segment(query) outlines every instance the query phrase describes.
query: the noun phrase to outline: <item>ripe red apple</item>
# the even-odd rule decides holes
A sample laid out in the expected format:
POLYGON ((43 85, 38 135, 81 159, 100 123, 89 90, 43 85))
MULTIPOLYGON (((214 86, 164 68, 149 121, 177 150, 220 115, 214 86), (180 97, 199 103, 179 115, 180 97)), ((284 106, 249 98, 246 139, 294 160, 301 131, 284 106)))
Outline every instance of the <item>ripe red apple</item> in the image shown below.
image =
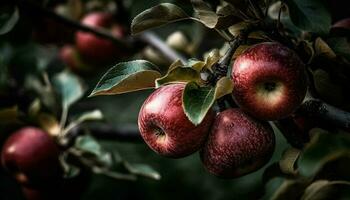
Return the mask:
POLYGON ((75 47, 71 45, 65 45, 60 49, 59 56, 62 61, 69 67, 69 69, 76 73, 82 74, 87 73, 93 71, 93 67, 90 66, 84 63, 81 58, 79 53, 75 47))
POLYGON ((201 159, 206 169, 211 173, 222 178, 234 178, 239 177, 257 170, 267 163, 271 157, 275 146, 275 139, 273 131, 269 124, 265 122, 259 121, 249 116, 237 108, 232 108, 219 113, 216 117, 206 143, 200 153, 201 159))
POLYGON ((346 18, 341 20, 340 20, 336 22, 336 23, 332 25, 332 28, 341 28, 350 29, 350 18, 346 18))
MULTIPOLYGON (((94 64, 95 65, 99 65, 112 62, 118 58, 123 55, 123 50, 111 41, 107 39, 101 38, 91 33, 80 31, 76 33, 76 46, 83 58, 85 60, 94 64)), ((93 28, 103 28, 111 31, 111 34, 118 38, 123 38, 125 34, 123 29, 120 25, 115 22, 112 14, 101 12, 94 12, 87 15, 82 19, 81 23, 85 25, 89 26, 93 28)))
POLYGON ((242 109, 258 119, 267 120, 275 120, 287 117, 299 106, 305 97, 307 86, 307 78, 304 64, 294 51, 276 42, 265 42, 253 46, 245 51, 235 60, 232 71, 232 75, 234 87, 233 95, 236 102, 242 109))
POLYGON ((3 167, 13 174, 18 182, 25 185, 36 186, 44 184, 48 184, 48 182, 53 182, 59 179, 62 174, 62 169, 59 162, 59 148, 52 138, 45 132, 40 129, 33 127, 25 127, 15 132, 6 140, 1 153, 1 159, 3 167))
POLYGON ((198 150, 202 145, 206 138, 214 117, 214 112, 210 110, 202 123, 196 126, 191 123, 184 113, 182 105, 182 93, 185 87, 185 84, 172 84, 161 87, 151 94, 144 103, 140 111, 138 121, 139 128, 141 135, 145 141, 150 147, 152 149, 159 154, 164 156, 176 158, 183 157, 191 154, 198 150))

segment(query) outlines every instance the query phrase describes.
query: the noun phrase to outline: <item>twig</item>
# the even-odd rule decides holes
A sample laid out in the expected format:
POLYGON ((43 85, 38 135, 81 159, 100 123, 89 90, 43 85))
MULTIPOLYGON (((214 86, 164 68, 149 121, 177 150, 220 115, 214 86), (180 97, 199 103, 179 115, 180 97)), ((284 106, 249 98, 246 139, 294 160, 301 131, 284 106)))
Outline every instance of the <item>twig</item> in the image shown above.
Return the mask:
POLYGON ((17 0, 18 4, 19 5, 20 5, 22 9, 30 12, 34 12, 34 14, 38 15, 42 15, 44 16, 52 19, 65 24, 75 29, 92 33, 99 37, 103 38, 108 39, 117 44, 127 48, 131 48, 131 44, 124 40, 115 37, 109 32, 103 29, 98 29, 88 26, 84 25, 80 23, 65 17, 55 13, 55 12, 48 10, 41 6, 26 0, 17 0))
POLYGON ((120 39, 112 35, 109 31, 102 29, 98 29, 90 27, 70 19, 55 13, 55 12, 46 9, 30 1, 24 0, 17 0, 18 5, 20 5, 22 9, 30 12, 36 15, 38 14, 52 19, 64 24, 74 29, 75 29, 92 33, 99 37, 107 39, 122 47, 126 48, 131 50, 136 42, 140 41, 151 46, 157 50, 166 57, 169 61, 173 62, 179 59, 183 62, 185 62, 186 58, 176 52, 167 45, 158 36, 151 32, 145 32, 134 37, 129 37, 122 39, 120 39))
POLYGON ((181 60, 182 63, 186 63, 186 61, 187 59, 173 50, 157 36, 152 32, 148 31, 136 36, 137 38, 138 39, 148 44, 153 47, 160 52, 168 59, 172 62, 176 61, 177 60, 181 60))
POLYGON ((117 140, 123 142, 142 142, 143 140, 140 134, 138 129, 134 125, 130 125, 124 124, 123 127, 125 128, 118 128, 108 124, 102 123, 96 123, 98 124, 82 126, 80 125, 75 128, 74 128, 65 136, 70 137, 68 140, 72 140, 79 135, 84 134, 85 130, 89 130, 89 133, 95 137, 95 138, 105 140, 117 140))
POLYGON ((304 102, 298 110, 300 114, 318 119, 334 125, 335 126, 347 130, 345 131, 350 131, 350 113, 335 107, 324 102, 318 99, 310 98, 304 102))

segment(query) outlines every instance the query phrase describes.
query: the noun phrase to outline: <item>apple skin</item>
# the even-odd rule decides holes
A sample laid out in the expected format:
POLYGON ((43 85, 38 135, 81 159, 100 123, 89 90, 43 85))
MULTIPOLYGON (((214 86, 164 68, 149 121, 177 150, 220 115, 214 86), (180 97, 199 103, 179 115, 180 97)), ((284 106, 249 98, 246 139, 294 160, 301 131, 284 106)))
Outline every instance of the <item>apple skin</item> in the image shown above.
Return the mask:
POLYGON ((275 146, 275 137, 272 129, 267 122, 263 122, 253 118, 243 112, 238 108, 232 108, 219 113, 216 117, 206 143, 200 152, 201 161, 209 172, 221 178, 236 178, 257 170, 267 163, 270 159, 273 153, 275 146))
POLYGON ((81 58, 79 53, 75 47, 71 45, 64 45, 60 50, 59 54, 59 58, 69 67, 69 69, 75 73, 80 74, 86 74, 94 71, 92 66, 90 66, 84 63, 81 58))
POLYGON ((211 109, 200 124, 196 126, 191 123, 184 113, 182 105, 182 93, 185 87, 185 84, 172 84, 161 87, 151 94, 144 103, 139 113, 138 124, 141 135, 150 148, 162 156, 177 158, 184 157, 193 153, 200 149, 206 139, 215 115, 211 109))
MULTIPOLYGON (((82 56, 84 60, 88 61, 95 65, 103 64, 112 62, 117 59, 124 56, 122 50, 110 40, 101 38, 91 33, 80 31, 76 33, 75 39, 77 48, 82 56)), ((93 28, 103 28, 111 31, 111 34, 118 38, 123 38, 125 34, 124 32, 124 28, 114 22, 114 19, 112 14, 100 12, 94 12, 85 16, 81 21, 82 24, 89 26, 93 28)))
POLYGON ((232 71, 232 76, 234 87, 233 95, 236 102, 244 111, 261 120, 276 120, 286 117, 296 110, 303 100, 306 94, 307 86, 307 78, 304 64, 294 51, 276 42, 265 42, 253 46, 245 51, 235 60, 232 71))
POLYGON ((333 28, 341 28, 350 29, 350 18, 347 18, 340 20, 333 24, 332 27, 333 28))
POLYGON ((12 134, 6 141, 2 149, 1 156, 1 160, 3 167, 11 173, 19 183, 32 187, 40 186, 49 182, 54 182, 58 180, 62 177, 62 169, 59 162, 59 150, 58 146, 48 134, 40 129, 33 127, 25 127, 12 134))

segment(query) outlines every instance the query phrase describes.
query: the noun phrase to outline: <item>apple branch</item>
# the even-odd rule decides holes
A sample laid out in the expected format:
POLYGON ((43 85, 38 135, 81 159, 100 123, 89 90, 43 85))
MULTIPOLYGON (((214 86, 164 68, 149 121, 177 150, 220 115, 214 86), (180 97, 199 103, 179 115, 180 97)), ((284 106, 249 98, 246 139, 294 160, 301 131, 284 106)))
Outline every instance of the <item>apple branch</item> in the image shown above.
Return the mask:
POLYGON ((96 138, 98 139, 107 140, 115 140, 123 142, 141 142, 142 138, 138 130, 135 126, 125 126, 124 124, 124 128, 117 128, 113 126, 112 125, 99 123, 99 124, 92 125, 86 126, 79 126, 75 128, 70 131, 70 134, 66 135, 70 138, 67 139, 70 140, 75 137, 79 135, 83 134, 87 131, 96 138))
POLYGON ((30 13, 34 15, 41 15, 50 18, 66 25, 74 29, 92 33, 99 37, 110 40, 116 44, 131 50, 135 44, 135 43, 140 42, 150 45, 161 53, 168 59, 173 62, 179 59, 185 63, 186 59, 171 48, 155 34, 151 32, 145 32, 133 37, 130 36, 122 40, 112 35, 110 32, 103 29, 98 29, 90 27, 70 19, 60 15, 52 11, 48 10, 41 6, 36 4, 31 1, 23 0, 16 0, 21 9, 25 10, 30 13))
POLYGON ((318 119, 325 122, 330 123, 337 127, 341 128, 347 131, 350 131, 350 113, 335 107, 322 101, 322 100, 311 98, 304 101, 304 102, 301 106, 298 111, 299 112, 304 115, 318 119))

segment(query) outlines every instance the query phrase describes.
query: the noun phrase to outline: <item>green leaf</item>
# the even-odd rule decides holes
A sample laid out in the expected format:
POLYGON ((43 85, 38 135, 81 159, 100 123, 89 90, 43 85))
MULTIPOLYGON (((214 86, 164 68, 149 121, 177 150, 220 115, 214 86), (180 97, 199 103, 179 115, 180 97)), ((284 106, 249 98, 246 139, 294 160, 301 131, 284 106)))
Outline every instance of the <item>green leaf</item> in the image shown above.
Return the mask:
POLYGON ((219 6, 217 9, 218 21, 215 27, 218 29, 226 29, 230 26, 242 20, 240 18, 241 16, 238 9, 230 4, 225 4, 227 5, 219 6))
POLYGON ((304 30, 320 34, 328 34, 331 24, 331 16, 326 7, 323 3, 323 1, 315 0, 286 0, 285 2, 287 3, 291 19, 294 25, 304 30))
POLYGON ((156 6, 146 10, 141 13, 134 18, 131 24, 131 30, 132 34, 136 34, 149 29, 153 28, 170 23, 186 19, 190 18, 189 17, 181 8, 173 4, 167 3, 163 3, 156 6))
POLYGON ((7 33, 12 30, 17 23, 19 19, 19 11, 17 7, 9 6, 1 6, 0 11, 0 35, 6 34, 7 33))
POLYGON ((98 156, 102 154, 103 152, 101 147, 99 143, 92 137, 88 135, 84 136, 80 136, 76 139, 75 144, 75 146, 76 148, 85 152, 89 152, 90 153, 98 156))
POLYGON ((215 88, 211 87, 201 87, 194 82, 188 82, 183 92, 183 108, 186 115, 191 122, 195 125, 197 125, 201 123, 212 106, 215 100, 215 88))
POLYGON ((348 199, 350 196, 350 182, 344 181, 334 181, 322 180, 318 180, 307 187, 302 197, 301 196, 301 200, 317 200, 336 199, 348 199))
POLYGON ((295 168, 296 166, 295 167, 296 162, 299 157, 301 151, 295 148, 289 148, 284 152, 282 157, 280 161, 279 160, 279 165, 281 169, 282 172, 286 174, 290 174, 295 175, 297 174, 297 172, 295 168))
POLYGON ((99 120, 103 119, 103 115, 101 111, 99 110, 94 110, 92 111, 86 112, 80 115, 75 121, 77 123, 81 123, 87 121, 99 120))
POLYGON ((341 133, 334 133, 330 134, 321 129, 314 129, 310 131, 315 132, 315 133, 310 142, 306 147, 298 161, 298 167, 300 174, 309 177, 313 176, 317 172, 327 163, 331 161, 335 158, 342 154, 346 153, 350 153, 350 135, 341 133))
POLYGON ((231 94, 233 90, 233 84, 231 80, 227 77, 223 77, 216 83, 215 92, 215 99, 218 99, 228 94, 231 94))
POLYGON ((4 124, 16 122, 18 119, 19 111, 17 106, 12 106, 14 107, 5 108, 1 108, 0 111, 0 124, 4 124))
POLYGON ((201 87, 195 82, 191 82, 187 83, 183 93, 183 108, 186 115, 191 122, 195 125, 200 124, 205 117, 207 113, 211 108, 215 101, 225 95, 232 93, 233 88, 232 81, 227 77, 223 77, 217 82, 215 87, 201 87))
POLYGON ((108 152, 104 151, 99 143, 92 137, 88 135, 83 135, 85 136, 80 136, 76 139, 74 147, 76 149, 80 152, 79 156, 84 157, 92 162, 96 165, 102 165, 103 167, 110 168, 113 164, 113 160, 112 155, 108 152))
POLYGON ((220 59, 221 58, 220 51, 219 49, 214 49, 210 51, 205 57, 206 68, 212 70, 212 66, 217 63, 220 59))
POLYGON ((303 193, 305 189, 308 185, 309 184, 307 180, 300 179, 302 180, 285 179, 278 189, 276 190, 270 199, 273 200, 292 200, 299 199, 299 198, 303 193))
POLYGON ((160 78, 156 79, 156 86, 157 88, 165 84, 172 83, 190 82, 192 81, 197 83, 200 84, 201 80, 200 75, 197 71, 191 68, 187 67, 177 67, 172 70, 164 76, 160 78))
POLYGON ((80 124, 84 122, 89 121, 101 120, 103 119, 103 115, 101 111, 99 110, 95 110, 87 112, 86 112, 82 114, 76 119, 74 120, 64 129, 63 134, 64 135, 68 133, 71 130, 80 124))
POLYGON ((55 116, 47 113, 40 113, 37 118, 38 123, 43 130, 48 133, 52 136, 58 136, 61 132, 61 128, 58 121, 57 120, 55 116))
POLYGON ((206 63, 202 61, 194 59, 189 59, 187 65, 198 72, 199 72, 205 67, 206 63))
POLYGON ((120 94, 135 91, 151 88, 154 88, 155 84, 155 80, 161 76, 161 75, 156 66, 149 62, 144 60, 134 60, 136 61, 125 62, 117 64, 105 73, 95 88, 89 96, 105 95, 109 95, 120 94))
POLYGON ((324 40, 321 39, 323 38, 318 37, 315 41, 315 52, 316 56, 324 56, 328 58, 332 59, 336 57, 336 54, 334 52, 324 40))
POLYGON ((195 11, 196 15, 198 16, 198 20, 203 23, 203 24, 209 28, 215 28, 216 24, 217 25, 219 17, 218 16, 210 7, 207 3, 201 0, 191 0, 191 2, 195 11))
POLYGON ((148 165, 144 164, 133 164, 126 162, 124 162, 124 165, 127 170, 132 174, 149 178, 157 180, 160 180, 161 176, 158 172, 148 165))
POLYGON ((328 44, 331 48, 336 54, 344 57, 350 61, 350 44, 347 39, 346 37, 334 37, 336 38, 331 38, 327 40, 327 41, 328 44))
POLYGON ((85 87, 83 86, 82 82, 79 77, 67 71, 63 71, 53 77, 53 84, 56 90, 60 95, 61 97, 63 107, 69 108, 68 107, 70 106, 78 100, 83 96, 85 91, 85 87))

